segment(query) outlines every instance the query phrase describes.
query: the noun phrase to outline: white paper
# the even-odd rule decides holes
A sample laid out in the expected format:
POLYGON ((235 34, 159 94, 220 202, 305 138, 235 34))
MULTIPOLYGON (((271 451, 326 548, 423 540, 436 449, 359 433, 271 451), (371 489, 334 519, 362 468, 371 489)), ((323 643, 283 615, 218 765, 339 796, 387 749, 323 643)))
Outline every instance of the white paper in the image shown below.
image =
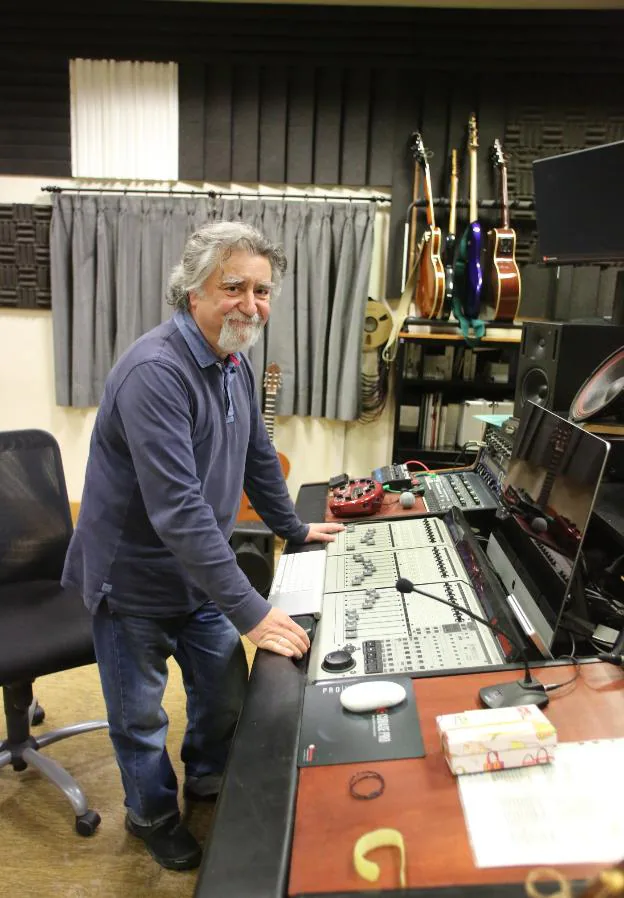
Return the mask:
POLYGON ((624 849, 624 739, 560 743, 555 750, 555 759, 551 764, 458 776, 458 786, 476 867, 579 863, 609 863, 621 860, 624 849))

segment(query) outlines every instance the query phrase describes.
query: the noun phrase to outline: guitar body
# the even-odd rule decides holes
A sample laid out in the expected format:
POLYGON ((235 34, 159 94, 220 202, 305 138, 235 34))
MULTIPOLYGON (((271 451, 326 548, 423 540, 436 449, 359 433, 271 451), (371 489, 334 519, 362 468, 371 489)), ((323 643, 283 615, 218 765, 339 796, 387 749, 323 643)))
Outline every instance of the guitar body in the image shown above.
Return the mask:
POLYGON ((437 318, 442 311, 445 294, 445 273, 440 254, 442 238, 440 228, 432 227, 428 233, 420 260, 418 278, 415 296, 415 303, 421 317, 429 319, 437 318))
POLYGON ((488 234, 487 265, 484 286, 486 304, 493 309, 492 319, 496 321, 513 321, 518 311, 521 294, 521 282, 519 269, 515 259, 516 235, 514 230, 509 228, 494 228, 488 234))
MULTIPOLYGON (((261 521, 260 517, 256 512, 245 492, 243 492, 237 518, 237 522, 261 521)), ((284 476, 287 479, 290 469, 290 464, 286 456, 279 452, 277 453, 284 476)))
POLYGON ((466 268, 465 291, 463 301, 463 310, 467 319, 475 319, 479 316, 483 283, 481 260, 482 242, 482 230, 478 221, 473 221, 467 228, 467 249, 466 268))
POLYGON ((447 234, 445 241, 444 259, 445 289, 442 310, 439 317, 444 320, 448 319, 452 310, 454 271, 454 255, 456 239, 454 234, 447 234))

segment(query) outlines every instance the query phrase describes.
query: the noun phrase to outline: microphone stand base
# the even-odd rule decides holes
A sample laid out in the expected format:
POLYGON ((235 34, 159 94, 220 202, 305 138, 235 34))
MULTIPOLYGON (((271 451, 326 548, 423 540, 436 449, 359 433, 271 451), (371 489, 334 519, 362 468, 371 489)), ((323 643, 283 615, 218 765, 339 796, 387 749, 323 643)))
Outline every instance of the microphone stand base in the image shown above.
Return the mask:
POLYGON ((549 698, 541 684, 534 679, 530 684, 520 680, 515 682, 501 683, 485 687, 479 690, 479 697, 482 704, 488 708, 497 708, 527 705, 536 705, 541 709, 549 704, 549 698))

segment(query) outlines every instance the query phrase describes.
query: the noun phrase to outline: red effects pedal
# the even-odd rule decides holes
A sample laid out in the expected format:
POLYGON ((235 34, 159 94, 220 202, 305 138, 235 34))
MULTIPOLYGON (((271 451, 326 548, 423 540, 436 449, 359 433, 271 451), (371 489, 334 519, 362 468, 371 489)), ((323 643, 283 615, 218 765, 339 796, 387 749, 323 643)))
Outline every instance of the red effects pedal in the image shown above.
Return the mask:
POLYGON ((371 515, 378 511, 384 501, 384 491, 381 483, 371 479, 352 479, 344 486, 333 489, 329 502, 329 509, 336 517, 345 517, 371 515))

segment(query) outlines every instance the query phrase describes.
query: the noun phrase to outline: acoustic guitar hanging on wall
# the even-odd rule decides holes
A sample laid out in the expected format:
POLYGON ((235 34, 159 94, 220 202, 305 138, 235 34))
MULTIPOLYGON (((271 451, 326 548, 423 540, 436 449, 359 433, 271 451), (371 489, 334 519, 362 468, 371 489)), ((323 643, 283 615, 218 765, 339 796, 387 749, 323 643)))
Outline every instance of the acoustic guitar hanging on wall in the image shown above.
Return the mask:
POLYGON ((424 145, 420 133, 415 133, 413 147, 414 154, 423 169, 426 206, 427 230, 424 236, 424 245, 420 259, 415 296, 415 302, 418 314, 423 318, 432 319, 438 317, 442 312, 445 293, 445 273, 440 253, 442 240, 441 229, 436 226, 432 192, 430 170, 424 145))
POLYGON ((501 213, 501 226, 490 229, 488 236, 484 277, 484 291, 486 303, 492 310, 492 318, 497 321, 513 321, 518 311, 521 294, 521 282, 519 269, 515 259, 516 241, 516 233, 510 226, 507 175, 507 164, 500 141, 495 139, 492 151, 492 160, 500 175, 501 213))
MULTIPOLYGON (((270 440, 274 441, 275 405, 277 396, 282 384, 282 376, 280 367, 275 363, 271 363, 266 369, 264 377, 264 398, 263 417, 270 440)), ((247 495, 243 492, 237 519, 237 522, 260 521, 261 519, 254 509, 247 495)), ((290 464, 286 456, 281 453, 277 452, 284 477, 287 478, 290 470, 290 464)))

